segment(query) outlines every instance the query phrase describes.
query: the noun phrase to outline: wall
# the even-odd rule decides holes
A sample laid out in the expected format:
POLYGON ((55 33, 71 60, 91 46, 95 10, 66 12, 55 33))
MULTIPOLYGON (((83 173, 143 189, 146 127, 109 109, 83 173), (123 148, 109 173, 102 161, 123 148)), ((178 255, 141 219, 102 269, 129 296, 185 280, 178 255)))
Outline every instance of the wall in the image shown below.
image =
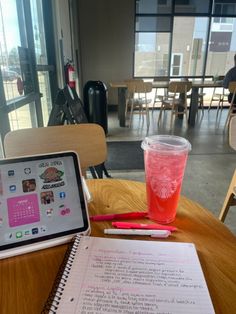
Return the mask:
POLYGON ((108 104, 117 104, 117 90, 109 87, 109 82, 114 81, 120 81, 132 77, 133 71, 134 36, 134 0, 101 0, 97 1, 91 0, 78 0, 78 14, 79 18, 78 25, 78 34, 80 42, 80 50, 81 66, 80 77, 83 86, 89 80, 100 80, 104 82, 108 89, 108 104))

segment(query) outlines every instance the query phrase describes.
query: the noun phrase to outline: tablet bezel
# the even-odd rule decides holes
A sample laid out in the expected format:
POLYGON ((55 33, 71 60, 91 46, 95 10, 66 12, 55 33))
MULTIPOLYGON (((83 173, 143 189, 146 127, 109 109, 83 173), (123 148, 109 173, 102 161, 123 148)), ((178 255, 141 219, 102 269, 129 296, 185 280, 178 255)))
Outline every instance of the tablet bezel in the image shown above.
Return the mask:
POLYGON ((72 239, 74 235, 79 233, 85 235, 90 234, 90 227, 87 204, 85 194, 83 189, 82 180, 82 174, 80 166, 79 157, 76 152, 72 151, 66 151, 62 152, 58 152, 52 153, 18 157, 14 158, 0 159, 0 167, 4 164, 10 164, 31 161, 41 161, 47 159, 60 158, 69 156, 73 158, 73 162, 76 175, 77 186, 79 191, 80 202, 84 226, 79 228, 69 230, 49 235, 46 235, 18 242, 1 245, 0 242, 0 259, 33 251, 57 245, 68 242, 72 239))

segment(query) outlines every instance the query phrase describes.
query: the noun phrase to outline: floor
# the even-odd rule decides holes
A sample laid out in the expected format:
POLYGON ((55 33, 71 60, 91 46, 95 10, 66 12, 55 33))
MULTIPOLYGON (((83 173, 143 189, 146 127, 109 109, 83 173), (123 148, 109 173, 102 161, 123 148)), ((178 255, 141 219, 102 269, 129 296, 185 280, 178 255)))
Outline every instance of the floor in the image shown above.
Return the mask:
MULTIPOLYGON (((111 112, 108 116, 108 130, 107 141, 123 141, 142 140, 145 136, 159 134, 175 134, 187 138, 192 145, 192 149, 189 155, 182 188, 182 194, 200 203, 203 207, 208 208, 217 218, 218 216, 225 196, 236 165, 236 152, 231 149, 228 144, 228 132, 224 128, 227 113, 227 109, 218 112, 214 109, 209 110, 199 110, 195 127, 188 128, 185 120, 176 119, 172 128, 170 128, 170 112, 166 112, 160 124, 157 123, 159 110, 155 110, 150 113, 151 121, 150 127, 148 131, 146 125, 146 117, 140 117, 137 112, 134 116, 131 129, 127 127, 123 128, 119 127, 117 112, 111 112)), ((145 181, 144 175, 144 171, 134 169, 127 171, 109 171, 114 178, 121 178, 141 181, 145 181)), ((236 208, 232 207, 227 216, 225 223, 236 236, 236 208)))

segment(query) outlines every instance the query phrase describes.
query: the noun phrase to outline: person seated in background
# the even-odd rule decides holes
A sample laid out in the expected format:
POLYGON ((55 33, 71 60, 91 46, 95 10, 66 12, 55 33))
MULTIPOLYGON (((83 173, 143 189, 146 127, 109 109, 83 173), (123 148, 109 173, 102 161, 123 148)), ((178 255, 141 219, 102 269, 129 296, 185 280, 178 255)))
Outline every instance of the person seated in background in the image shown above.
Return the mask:
MULTIPOLYGON (((236 53, 234 56, 234 67, 233 67, 227 72, 223 81, 223 87, 228 89, 229 83, 232 81, 236 81, 236 53)), ((228 96, 228 102, 231 103, 233 95, 231 92, 228 96)), ((236 104, 236 96, 233 101, 234 104, 236 104)), ((236 105, 234 110, 235 111, 236 109, 236 105)))

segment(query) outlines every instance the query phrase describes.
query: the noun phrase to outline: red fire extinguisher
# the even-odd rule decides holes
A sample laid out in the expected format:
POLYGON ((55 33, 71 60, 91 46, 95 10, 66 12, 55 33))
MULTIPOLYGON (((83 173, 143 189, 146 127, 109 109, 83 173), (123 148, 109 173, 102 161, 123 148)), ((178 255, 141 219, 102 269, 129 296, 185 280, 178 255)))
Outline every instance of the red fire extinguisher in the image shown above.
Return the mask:
POLYGON ((69 60, 65 66, 65 76, 66 82, 71 88, 75 88, 76 84, 75 73, 75 69, 71 62, 69 60))

